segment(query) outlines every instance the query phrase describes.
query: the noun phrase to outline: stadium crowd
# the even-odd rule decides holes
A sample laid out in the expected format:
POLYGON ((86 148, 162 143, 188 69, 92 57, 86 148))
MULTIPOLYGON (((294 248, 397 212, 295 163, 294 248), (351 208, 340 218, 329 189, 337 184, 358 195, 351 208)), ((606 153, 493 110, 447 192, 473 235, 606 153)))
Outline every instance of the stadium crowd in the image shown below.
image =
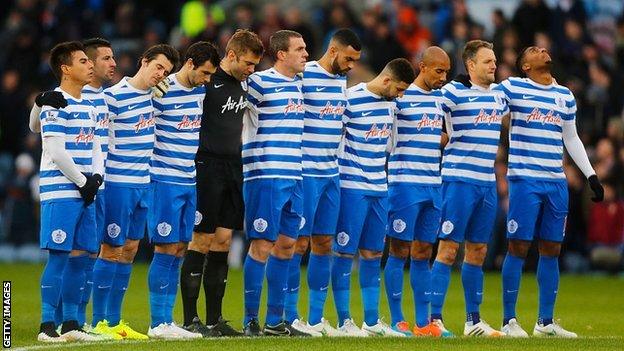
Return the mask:
MULTIPOLYGON (((578 102, 578 128, 593 165, 605 188, 605 202, 592 204, 584 194, 588 191, 584 177, 572 162, 566 163, 570 202, 563 257, 565 270, 584 271, 593 268, 615 271, 621 270, 624 238, 624 93, 618 87, 624 76, 624 5, 608 1, 556 0, 551 1, 533 0, 511 1, 516 7, 510 11, 483 5, 484 1, 456 0, 428 0, 310 1, 303 5, 295 1, 189 1, 185 3, 163 0, 133 1, 12 0, 0 15, 0 117, 0 247, 0 260, 15 259, 14 251, 6 249, 33 244, 38 253, 38 167, 41 151, 40 137, 28 131, 28 115, 37 92, 53 88, 57 84, 47 63, 49 50, 57 42, 100 36, 110 40, 115 50, 117 65, 115 83, 136 70, 136 58, 148 47, 157 43, 168 43, 182 51, 197 40, 209 40, 222 48, 236 28, 251 28, 267 43, 270 35, 279 29, 291 29, 303 34, 311 58, 317 58, 335 29, 345 27, 353 28, 360 36, 364 45, 361 62, 349 75, 349 85, 370 79, 391 59, 404 56, 416 65, 423 50, 434 43, 447 51, 452 61, 452 75, 465 73, 460 52, 467 41, 478 38, 493 42, 498 61, 497 82, 517 74, 515 64, 518 53, 525 46, 534 44, 549 49, 554 62, 554 74, 558 82, 572 90, 578 102), (491 10, 490 23, 483 23, 476 19, 475 10, 491 10)), ((507 195, 505 150, 501 148, 497 166, 499 201, 498 218, 487 268, 499 269, 505 252, 505 221, 508 202, 507 195)), ((271 66, 267 55, 257 71, 271 66)))

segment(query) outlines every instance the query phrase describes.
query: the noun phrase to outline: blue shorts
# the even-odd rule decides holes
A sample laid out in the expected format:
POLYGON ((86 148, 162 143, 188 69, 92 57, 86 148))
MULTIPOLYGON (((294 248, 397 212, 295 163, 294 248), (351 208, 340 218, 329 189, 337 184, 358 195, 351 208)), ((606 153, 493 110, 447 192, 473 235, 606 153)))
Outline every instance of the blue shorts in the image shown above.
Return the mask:
POLYGON ((405 241, 415 241, 415 240, 432 244, 436 242, 438 230, 440 223, 441 191, 439 186, 425 186, 409 184, 398 184, 389 186, 389 229, 388 236, 394 238, 405 241))
POLYGON ((105 189, 105 214, 103 242, 113 246, 124 246, 126 239, 135 240, 139 240, 144 237, 146 226, 146 220, 151 194, 151 190, 149 186, 134 187, 122 186, 118 186, 108 183, 105 189))
POLYGON ((509 210, 507 220, 507 238, 512 239, 531 241, 535 238, 542 240, 557 242, 562 242, 565 234, 565 226, 568 210, 568 190, 566 181, 555 182, 532 180, 514 180, 509 182, 509 210))
POLYGON ((335 235, 340 207, 340 181, 338 176, 334 177, 303 177, 304 204, 303 205, 303 217, 304 225, 298 236, 323 235, 335 235))
POLYGON ((248 239, 262 239, 275 242, 280 233, 296 240, 303 223, 302 217, 303 211, 303 188, 301 180, 287 179, 275 179, 261 178, 243 182, 243 194, 245 205, 245 218, 246 234, 248 239))
POLYGON ((81 250, 87 251, 90 253, 97 253, 99 249, 99 244, 97 240, 95 217, 95 204, 85 207, 82 199, 70 199, 59 201, 46 201, 41 203, 40 247, 43 249, 58 250, 62 251, 81 250))
POLYGON ((197 198, 195 185, 182 185, 153 181, 151 182, 152 191, 152 197, 147 218, 149 240, 153 243, 159 244, 186 242, 191 241, 196 215, 196 204, 197 198))
POLYGON ((96 226, 97 230, 97 238, 98 244, 101 244, 104 235, 106 231, 104 227, 105 217, 105 189, 100 189, 97 194, 95 201, 96 226))
POLYGON ((441 223, 439 235, 439 239, 444 240, 451 240, 460 243, 464 241, 475 243, 488 243, 492 233, 497 210, 497 194, 495 185, 479 185, 463 182, 451 181, 442 183, 442 196, 441 223))
POLYGON ((354 255, 358 249, 363 249, 373 251, 383 251, 385 236, 387 231, 388 209, 388 199, 385 195, 384 197, 367 195, 357 192, 341 189, 340 212, 337 227, 337 233, 334 241, 333 248, 334 252, 354 255))

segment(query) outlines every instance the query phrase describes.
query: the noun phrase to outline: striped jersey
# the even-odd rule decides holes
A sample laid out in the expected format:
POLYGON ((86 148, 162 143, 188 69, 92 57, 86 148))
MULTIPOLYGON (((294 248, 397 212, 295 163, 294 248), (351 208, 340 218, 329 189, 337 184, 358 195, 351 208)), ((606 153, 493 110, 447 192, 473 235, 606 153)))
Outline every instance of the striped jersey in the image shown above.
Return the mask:
POLYGON ((119 83, 104 90, 109 110, 109 147, 106 164, 105 180, 110 183, 114 183, 118 185, 145 186, 150 183, 149 165, 154 143, 154 109, 150 90, 140 90, 135 88, 128 83, 128 77, 124 77, 119 83))
MULTIPOLYGON (((95 88, 89 85, 85 85, 82 91, 82 98, 90 101, 96 110, 96 128, 95 133, 100 143, 104 162, 106 162, 106 160, 108 149, 108 139, 109 117, 109 113, 108 106, 105 99, 105 95, 102 87, 98 88, 95 88)), ((100 190, 104 189, 105 184, 101 184, 100 190)))
POLYGON ((202 107, 205 94, 205 86, 187 88, 180 84, 174 73, 168 77, 170 84, 169 90, 163 98, 154 100, 156 118, 155 125, 155 144, 150 166, 150 172, 151 180, 170 183, 194 185, 196 172, 194 159, 199 145, 199 135, 203 110, 202 107))
MULTIPOLYGON (((65 139, 65 149, 79 170, 84 173, 91 174, 92 170, 93 142, 95 135, 96 126, 95 122, 96 112, 90 101, 84 98, 76 99, 59 88, 55 91, 61 91, 68 104, 65 108, 58 109, 48 106, 43 106, 40 114, 42 138, 49 137, 61 137, 65 139)), ((69 199, 81 199, 78 186, 65 177, 57 165, 53 162, 49 153, 44 146, 42 153, 40 168, 40 179, 39 186, 41 202, 69 199)))
POLYGON ((509 78, 498 85, 495 89, 503 92, 511 114, 511 122, 509 138, 508 179, 535 179, 555 181, 565 181, 565 175, 563 169, 563 148, 562 129, 563 123, 575 123, 576 101, 569 89, 554 83, 550 85, 541 85, 527 78, 509 78))
POLYGON ((303 75, 303 92, 305 112, 304 129, 302 138, 303 170, 303 176, 326 177, 338 176, 337 152, 342 135, 342 120, 346 105, 346 76, 329 73, 315 61, 307 62, 303 75))
POLYGON ((441 154, 440 145, 444 114, 441 103, 442 95, 441 90, 425 91, 412 83, 402 97, 397 99, 397 110, 394 140, 395 144, 388 161, 388 184, 399 183, 408 183, 420 185, 441 185, 440 168, 441 154))
POLYGON ((339 156, 340 184, 342 189, 352 190, 372 196, 387 196, 387 182, 385 166, 387 145, 392 132, 393 122, 396 105, 394 101, 388 101, 368 90, 364 82, 347 89, 348 104, 345 114, 345 133, 339 149, 339 156))
POLYGON ((297 75, 293 78, 289 78, 272 68, 252 74, 248 80, 248 109, 244 122, 242 156, 244 181, 260 178, 271 178, 302 179, 302 162, 301 144, 304 122, 304 115, 303 96, 301 90, 301 77, 297 75))
POLYGON ((459 82, 453 81, 442 87, 443 102, 442 106, 446 114, 445 119, 446 126, 450 139, 444 150, 442 169, 442 181, 461 181, 481 185, 495 185, 494 164, 498 147, 502 117, 508 112, 506 105, 503 100, 501 91, 488 89, 473 85, 469 89, 459 82))

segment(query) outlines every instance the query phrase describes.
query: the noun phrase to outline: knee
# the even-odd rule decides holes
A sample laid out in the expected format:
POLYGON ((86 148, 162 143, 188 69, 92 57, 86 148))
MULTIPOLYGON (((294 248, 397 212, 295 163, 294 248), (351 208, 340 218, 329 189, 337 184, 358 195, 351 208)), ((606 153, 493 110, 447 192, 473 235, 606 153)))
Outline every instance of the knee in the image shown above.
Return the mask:
POLYGON ((249 251, 249 255, 255 260, 262 262, 266 262, 267 259, 272 247, 273 247, 273 243, 265 240, 259 239, 255 239, 250 244, 249 251))
POLYGON ((123 247, 117 247, 111 246, 107 244, 102 244, 101 247, 100 251, 99 258, 109 261, 113 262, 117 262, 120 260, 123 249, 123 247))
POLYGON ((560 255, 561 247, 561 243, 545 241, 540 241, 539 244, 539 252, 540 256, 544 256, 557 257, 560 255))
POLYGON ((211 238, 209 234, 203 233, 197 233, 193 232, 192 241, 188 244, 188 249, 199 252, 203 254, 207 254, 210 248, 211 242, 211 238))
POLYGON ((309 246, 309 241, 310 241, 309 237, 299 237, 296 243, 295 249, 295 253, 302 255, 304 255, 306 252, 309 246))
POLYGON ((466 246, 466 250, 465 257, 464 261, 470 264, 481 266, 484 263, 487 252, 487 244, 480 244, 478 245, 474 245, 466 246))
POLYGON ((452 265, 455 261, 458 251, 458 245, 443 245, 444 241, 441 241, 436 258, 436 260, 448 265, 452 265))
POLYGON ((521 258, 525 258, 527 257, 530 246, 530 242, 521 241, 517 240, 510 240, 508 246, 508 250, 509 254, 515 257, 521 258))
POLYGON ((319 255, 329 255, 332 250, 332 237, 324 235, 319 235, 317 236, 313 236, 311 240, 312 240, 311 250, 314 254, 319 255))
POLYGON ((370 259, 381 258, 383 253, 379 251, 361 250, 359 252, 361 257, 365 259, 370 259))
POLYGON ((390 254, 396 257, 402 258, 406 258, 409 256, 410 252, 410 243, 405 241, 393 238, 390 238, 390 242, 389 251, 390 254))
POLYGON ((175 256, 178 254, 178 244, 156 244, 154 248, 154 252, 168 255, 175 256))
POLYGON ((431 257, 433 249, 433 245, 429 243, 418 242, 414 242, 412 245, 411 252, 411 258, 415 260, 429 260, 431 257))
POLYGON ((138 250, 139 242, 138 240, 126 240, 126 242, 123 247, 120 259, 120 262, 127 263, 132 263, 138 250))
POLYGON ((215 251, 224 252, 229 251, 229 250, 231 243, 231 236, 225 237, 217 237, 215 236, 209 246, 211 251, 215 251))

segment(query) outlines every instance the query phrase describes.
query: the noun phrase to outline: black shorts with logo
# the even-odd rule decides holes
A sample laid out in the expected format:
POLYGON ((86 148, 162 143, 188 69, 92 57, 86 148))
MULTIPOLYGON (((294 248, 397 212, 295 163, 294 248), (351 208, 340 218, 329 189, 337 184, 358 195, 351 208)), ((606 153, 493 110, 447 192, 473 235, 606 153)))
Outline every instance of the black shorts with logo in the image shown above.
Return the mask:
POLYGON ((234 157, 224 156, 203 152, 199 152, 196 157, 197 201, 197 211, 194 231, 204 233, 214 233, 217 227, 238 230, 243 230, 244 208, 242 189, 243 180, 242 169, 242 162, 240 156, 234 157))

